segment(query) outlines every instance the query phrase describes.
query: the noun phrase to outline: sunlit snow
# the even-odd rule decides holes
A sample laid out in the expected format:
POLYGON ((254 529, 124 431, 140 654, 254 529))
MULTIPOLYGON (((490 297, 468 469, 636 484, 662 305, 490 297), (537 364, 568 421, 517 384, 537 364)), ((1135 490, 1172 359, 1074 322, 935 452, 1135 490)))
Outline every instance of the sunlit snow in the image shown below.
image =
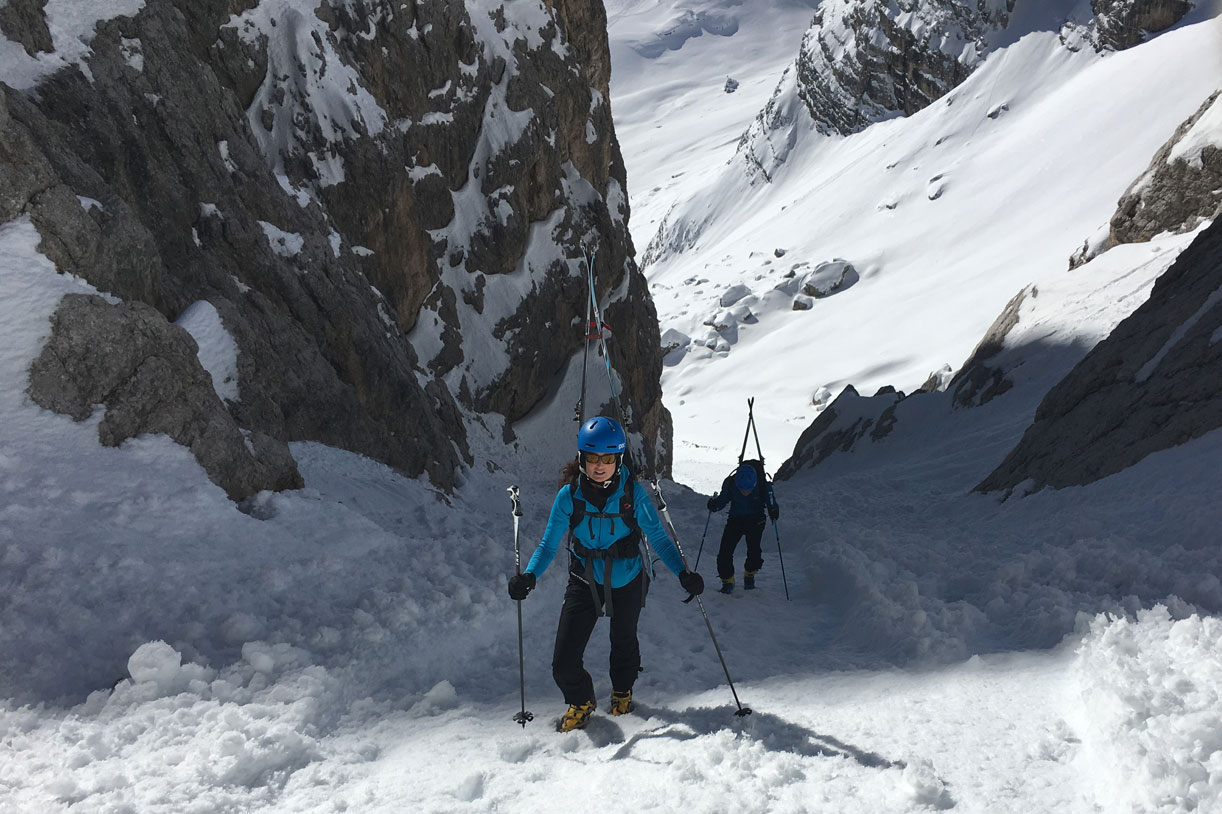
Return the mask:
MULTIPOLYGON (((884 444, 866 445, 775 485, 782 516, 767 529, 758 590, 702 597, 710 625, 665 572, 652 587, 640 626, 643 660, 634 715, 607 717, 606 624, 597 627, 586 655, 601 705, 587 731, 558 735, 551 724, 564 708, 549 667, 565 569, 555 563, 523 605, 525 687, 519 685, 518 621, 505 589, 516 542, 507 486, 521 487, 523 559, 536 545, 574 436, 582 361, 578 355, 537 410, 508 429, 496 415, 467 422, 474 463, 452 496, 364 457, 306 442, 291 445, 307 486, 233 505, 186 450, 162 436, 138 436, 113 449, 97 443, 102 408, 82 423, 37 407, 25 393, 26 371, 45 343, 59 298, 93 289, 55 270, 29 217, 0 224, 0 811, 22 814, 474 811, 907 812, 1210 812, 1222 809, 1222 552, 1218 430, 1088 486, 1002 497, 969 491, 1014 447, 1046 389, 1136 307, 1193 234, 1115 248, 1069 273, 1067 255, 1108 221, 1118 196, 1222 77, 1219 22, 1190 26, 1108 58, 1059 50, 1054 38, 1036 33, 989 57, 953 100, 843 140, 807 135, 770 185, 750 180, 734 148, 792 59, 813 10, 801 2, 611 0, 612 105, 625 155, 638 258, 665 217, 687 219, 696 237, 647 268, 664 334, 664 399, 675 420, 675 479, 661 482, 686 557, 709 581, 725 514, 710 516, 704 503, 743 447, 750 395, 770 472, 789 456, 795 438, 848 382, 867 396, 884 383, 910 390, 932 372, 944 384, 1013 295, 1028 292, 1003 353, 1017 361, 1014 388, 983 407, 955 411, 936 395, 919 401, 884 444), (523 728, 510 719, 525 706, 536 718, 523 728)), ((236 349, 213 307, 198 302, 185 321, 215 382, 237 377, 236 349)), ((530 283, 525 266, 490 290, 490 307, 506 311, 530 283)), ((550 263, 552 247, 536 234, 526 262, 550 263)), ((543 20, 542 4, 514 3, 517 21, 543 20)), ((265 224, 271 244, 290 251, 293 237, 265 224)), ((590 400, 608 396, 605 378, 591 382, 590 400)))

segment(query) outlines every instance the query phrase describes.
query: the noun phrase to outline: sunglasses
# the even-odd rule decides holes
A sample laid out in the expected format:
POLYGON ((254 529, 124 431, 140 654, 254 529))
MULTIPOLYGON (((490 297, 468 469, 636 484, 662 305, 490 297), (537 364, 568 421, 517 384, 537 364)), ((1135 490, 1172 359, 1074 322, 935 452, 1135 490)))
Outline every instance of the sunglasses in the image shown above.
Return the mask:
POLYGON ((591 453, 587 452, 583 454, 583 462, 587 464, 615 464, 617 455, 612 453, 605 454, 591 453))

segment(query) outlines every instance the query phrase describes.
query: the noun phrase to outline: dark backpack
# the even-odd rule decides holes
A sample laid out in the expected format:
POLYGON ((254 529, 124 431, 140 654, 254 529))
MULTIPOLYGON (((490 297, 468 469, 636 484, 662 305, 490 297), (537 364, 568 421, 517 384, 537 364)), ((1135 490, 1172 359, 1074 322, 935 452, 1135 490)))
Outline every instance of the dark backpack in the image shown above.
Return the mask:
POLYGON ((579 475, 570 482, 569 487, 573 508, 569 525, 570 549, 571 553, 584 558, 586 563, 584 570, 577 570, 577 559, 572 559, 569 569, 589 584, 598 616, 605 614, 594 585, 592 563, 595 558, 604 560, 605 594, 607 601, 606 615, 611 615, 610 560, 615 559, 630 559, 641 556, 644 580, 641 602, 643 608, 651 579, 649 561, 642 548, 645 539, 635 515, 635 477, 628 471, 617 512, 598 512, 590 511, 587 501, 580 497, 579 475), (621 519, 631 532, 606 549, 588 549, 578 541, 573 533, 579 524, 588 517, 621 519))
POLYGON ((635 516, 635 478, 629 471, 624 486, 624 494, 620 497, 619 511, 613 513, 605 511, 595 512, 589 510, 587 501, 580 497, 579 476, 569 483, 570 495, 573 505, 573 511, 570 518, 569 529, 571 534, 586 517, 609 518, 620 518, 628 527, 631 534, 614 545, 618 546, 632 537, 634 548, 637 540, 641 535, 639 524, 635 516))

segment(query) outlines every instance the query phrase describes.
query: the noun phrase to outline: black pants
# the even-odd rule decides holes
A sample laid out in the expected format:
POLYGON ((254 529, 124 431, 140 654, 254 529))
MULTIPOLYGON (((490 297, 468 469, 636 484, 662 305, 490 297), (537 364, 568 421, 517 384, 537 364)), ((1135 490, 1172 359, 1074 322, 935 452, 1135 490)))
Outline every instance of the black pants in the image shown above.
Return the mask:
MULTIPOLYGON (((579 705, 595 699, 593 680, 583 664, 584 652, 598 617, 589 585, 577 575, 570 573, 559 621, 552 664, 553 676, 569 705, 579 705)), ((640 649, 637 634, 638 621, 642 606, 644 574, 639 575, 624 587, 612 589, 613 614, 610 618, 610 674, 613 690, 622 691, 631 690, 640 670, 640 649)), ((600 599, 605 599, 603 585, 596 585, 600 599)))
POLYGON ((734 578, 734 554, 739 540, 745 535, 746 539, 746 556, 744 571, 751 572, 759 570, 762 566, 761 540, 766 521, 764 515, 757 516, 732 516, 728 518, 722 537, 717 560, 717 568, 719 577, 724 580, 734 578))

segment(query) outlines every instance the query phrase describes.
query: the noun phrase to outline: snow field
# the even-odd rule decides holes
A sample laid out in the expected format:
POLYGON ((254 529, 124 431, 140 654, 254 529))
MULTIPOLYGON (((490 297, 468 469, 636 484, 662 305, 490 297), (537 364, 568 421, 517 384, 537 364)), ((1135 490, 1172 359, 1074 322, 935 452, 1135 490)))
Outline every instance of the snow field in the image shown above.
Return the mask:
MULTIPOLYGON (((470 418, 474 465, 452 496, 363 458, 313 444, 293 444, 307 488, 258 498, 243 514, 210 482, 187 451, 157 436, 100 448, 96 416, 78 424, 32 405, 19 384, 45 340, 58 298, 90 288, 53 270, 28 219, 0 225, 0 395, 0 801, 0 810, 17 814, 229 814, 233 812, 572 811, 573 807, 741 812, 1207 812, 1222 808, 1222 670, 1217 651, 1222 584, 1217 488, 1222 432, 1214 432, 1090 486, 1001 498, 969 492, 1020 436, 1046 386, 1134 306, 1188 237, 1108 252, 1083 269, 1042 279, 1002 357, 1016 372, 1016 388, 983 408, 951 411, 944 396, 921 397, 890 436, 777 485, 788 602, 770 527, 757 592, 702 597, 739 697, 755 713, 740 719, 700 612, 664 571, 654 584, 640 625, 644 663, 634 716, 607 718, 606 623, 597 626, 586 655, 602 708, 586 732, 558 735, 549 728, 564 707, 548 666, 564 579, 563 562, 544 575, 523 608, 526 705, 537 718, 524 729, 510 719, 519 709, 517 619, 504 587, 514 565, 507 485, 522 487, 521 555, 528 558, 545 524, 559 465, 570 456, 580 358, 506 445, 495 417, 470 418)), ((895 224, 893 248, 794 250, 812 217, 760 212, 752 228, 776 219, 776 231, 699 269, 673 267, 675 290, 690 277, 712 315, 735 285, 757 291, 774 266, 845 256, 859 267, 861 282, 803 314, 761 308, 756 324, 736 317, 740 334, 727 357, 709 353, 668 374, 667 403, 676 413, 676 464, 696 487, 721 482, 742 439, 742 399, 729 385, 756 371, 777 388, 806 398, 841 381, 892 381, 900 368, 959 362, 955 330, 974 342, 998 309, 979 309, 983 288, 1005 300, 1034 278, 993 281, 994 265, 941 286, 888 273, 906 247, 939 254, 919 239, 929 221, 895 224), (879 317, 923 288, 962 311, 964 326, 936 331, 918 362, 876 350, 879 317), (826 317, 825 307, 883 288, 884 279, 897 291, 817 337, 784 331, 785 321, 826 317)), ((912 182, 857 198, 822 192, 853 221, 860 205, 943 206, 968 185, 949 172, 941 196, 930 201, 919 136, 966 135, 930 113, 917 124, 897 122, 825 154, 868 162, 884 136, 912 182)), ((684 550, 712 586, 723 514, 709 519, 703 493, 663 482, 684 550)), ((1089 201, 1042 251, 1057 257, 1105 220, 1109 190, 1087 189, 1089 201)), ((758 416, 771 470, 787 455, 783 427, 802 428, 814 412, 801 404, 758 416)), ((756 27, 745 15, 731 37, 724 9, 719 23, 657 59, 678 79, 686 69, 673 58, 697 44, 722 46, 756 27)), ((1161 39, 1095 70, 1093 94, 1168 51, 1161 39)), ((227 345, 203 313, 201 352, 215 374, 233 364, 227 345)), ((1033 162, 1015 198, 1019 212, 1037 209, 1045 164, 1033 162)), ((981 100, 982 114, 1009 99, 1009 113, 963 126, 1023 120, 1013 96, 981 100)), ((1090 148, 1128 167, 1144 147, 1090 148)), ((972 194, 961 213, 997 213, 998 206, 972 194)), ((1093 165, 1075 153, 1058 158, 1081 179, 1093 165)), ((746 64, 739 95, 771 72, 746 64)), ((1021 266, 1018 249, 1034 238, 1017 234, 1002 258, 1021 266)), ((784 206, 820 196, 794 182, 784 206)), ((1180 32, 1184 57, 1206 30, 1180 32)), ((979 222, 964 215, 956 233, 970 237, 979 222)), ((728 248, 746 232, 715 234, 728 248)))

